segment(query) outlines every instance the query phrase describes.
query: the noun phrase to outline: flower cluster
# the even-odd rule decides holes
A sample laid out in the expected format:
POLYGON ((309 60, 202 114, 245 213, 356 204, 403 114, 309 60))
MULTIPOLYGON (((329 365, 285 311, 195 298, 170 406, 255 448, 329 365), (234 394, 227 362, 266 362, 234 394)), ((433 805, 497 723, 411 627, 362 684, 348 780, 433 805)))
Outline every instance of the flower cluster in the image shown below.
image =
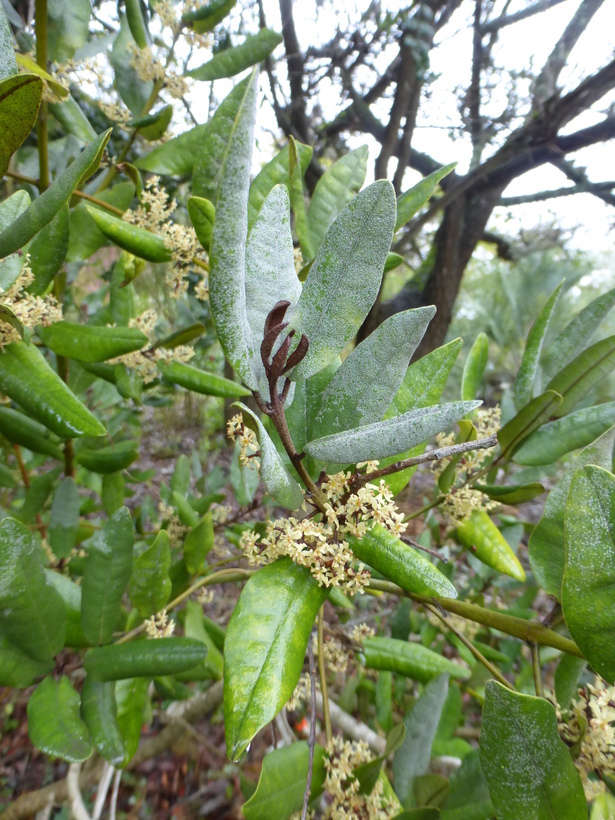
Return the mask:
MULTIPOLYGON (((172 264, 166 276, 167 283, 171 288, 171 295, 178 298, 186 292, 188 285, 187 274, 194 264, 194 260, 199 258, 204 253, 193 228, 172 221, 172 215, 178 206, 175 199, 170 200, 167 191, 159 185, 160 176, 152 176, 146 181, 139 206, 136 210, 127 210, 123 217, 124 221, 149 230, 164 238, 166 244, 172 253, 172 264)), ((208 292, 206 283, 200 281, 195 290, 197 298, 206 299, 208 292)))
POLYGON ((182 523, 173 507, 162 501, 159 503, 158 510, 162 519, 167 522, 166 531, 170 541, 171 548, 176 548, 182 545, 185 538, 190 529, 182 523))
POLYGON ((365 741, 346 741, 337 736, 327 745, 325 763, 326 775, 323 788, 333 801, 327 807, 325 817, 331 820, 353 820, 357 818, 365 818, 382 820, 396 816, 399 812, 399 804, 383 797, 383 784, 378 780, 370 794, 360 794, 360 784, 352 772, 359 766, 368 762, 373 758, 365 741))
MULTIPOLYGON (((455 481, 442 504, 441 509, 443 514, 456 523, 468 517, 475 509, 488 511, 497 507, 498 503, 490 499, 483 493, 466 484, 471 474, 480 469, 492 453, 493 448, 478 450, 473 450, 463 453, 456 465, 456 476, 455 481)), ((477 431, 477 438, 488 437, 495 434, 500 428, 501 411, 499 406, 492 408, 480 409, 476 411, 473 421, 477 431)), ((455 433, 439 434, 436 439, 439 448, 452 446, 455 442, 455 433)), ((433 470, 437 479, 451 462, 450 457, 435 463, 433 470)))
POLYGON ((596 678, 595 684, 581 690, 578 699, 572 706, 569 720, 565 723, 558 714, 560 733, 566 744, 578 750, 575 763, 581 775, 587 799, 592 800, 607 789, 600 777, 603 773, 615 778, 615 687, 608 687, 601 679, 596 678))
MULTIPOLYGON (((323 644, 323 654, 325 670, 333 675, 346 672, 350 658, 342 642, 334 638, 327 638, 323 644)), ((314 653, 318 653, 318 639, 315 634, 312 639, 314 653)))
POLYGON ((214 595, 213 590, 210 588, 203 587, 198 590, 195 596, 195 600, 202 606, 205 606, 209 604, 213 601, 214 595))
POLYGON ((240 413, 232 417, 227 423, 227 434, 228 438, 237 440, 240 444, 239 461, 242 466, 258 468, 258 462, 256 462, 255 457, 259 451, 259 444, 255 433, 250 428, 246 426, 243 420, 243 415, 240 413))
MULTIPOLYGON (((12 312, 25 328, 32 329, 38 325, 46 326, 62 320, 62 311, 54 296, 39 297, 26 292, 26 288, 31 284, 34 278, 26 260, 21 273, 16 282, 5 291, 0 288, 0 304, 7 308, 12 312)), ((21 338, 19 332, 11 325, 3 320, 0 324, 0 349, 5 345, 21 338)), ((0 261, 0 271, 3 266, 0 261)))
POLYGON ((361 647, 365 639, 375 636, 376 632, 373 628, 364 623, 355 625, 349 635, 349 638, 352 643, 361 647))
MULTIPOLYGON (((151 383, 157 376, 158 372, 157 363, 161 362, 165 363, 169 361, 184 362, 188 361, 194 354, 193 348, 188 345, 180 345, 169 350, 161 347, 145 349, 129 352, 109 361, 113 364, 120 363, 137 371, 144 383, 151 383)), ((147 309, 139 317, 130 320, 129 325, 137 328, 151 339, 157 319, 157 315, 153 309, 147 309)))
POLYGON ((169 637, 174 633, 175 621, 169 620, 167 612, 164 608, 162 611, 157 613, 149 618, 145 620, 145 628, 148 638, 155 639, 169 637))
POLYGON ((309 673, 302 673, 293 694, 287 703, 286 708, 291 711, 295 711, 310 700, 311 694, 311 681, 309 673))
POLYGON ((149 47, 140 48, 134 43, 128 43, 128 49, 131 53, 130 65, 134 68, 139 78, 143 82, 154 81, 163 83, 166 91, 175 99, 180 99, 187 94, 190 89, 190 85, 187 78, 177 74, 174 70, 158 61, 149 47))
MULTIPOLYGON (((181 28, 181 16, 191 11, 203 4, 190 0, 185 0, 184 5, 176 4, 171 0, 157 0, 155 7, 155 11, 159 18, 163 28, 168 27, 176 37, 181 28)), ((209 49, 211 46, 211 38, 206 34, 200 34, 190 28, 185 27, 181 33, 189 46, 194 49, 209 49)))
POLYGON ((368 484, 359 488, 356 493, 350 491, 350 473, 341 472, 327 477, 321 486, 327 500, 323 520, 316 520, 311 516, 301 519, 290 517, 269 522, 265 536, 261 539, 255 532, 247 531, 242 534, 240 545, 251 564, 271 562, 282 556, 289 556, 296 564, 307 567, 320 585, 343 587, 350 596, 363 591, 370 578, 370 572, 361 564, 355 570, 353 554, 346 539, 347 535, 362 537, 377 523, 397 535, 404 531, 403 515, 397 511, 392 494, 383 480, 378 485, 368 484))

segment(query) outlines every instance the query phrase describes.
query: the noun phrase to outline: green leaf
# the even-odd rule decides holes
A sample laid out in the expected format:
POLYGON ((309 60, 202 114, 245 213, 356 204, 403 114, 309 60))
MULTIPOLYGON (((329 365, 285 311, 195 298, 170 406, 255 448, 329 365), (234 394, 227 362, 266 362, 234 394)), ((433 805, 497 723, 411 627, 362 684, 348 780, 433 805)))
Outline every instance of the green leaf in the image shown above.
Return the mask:
POLYGON ((26 524, 31 524, 35 517, 44 507, 52 491, 55 482, 59 474, 60 468, 58 467, 41 474, 31 480, 30 486, 27 490, 25 499, 19 511, 15 517, 26 524))
POLYGON ((322 175, 317 184, 313 194, 308 212, 309 241, 314 253, 318 250, 327 232, 344 209, 361 189, 366 176, 368 153, 368 147, 364 145, 346 154, 338 160, 322 175))
POLYGON ((561 417, 569 413, 584 396, 597 384, 607 377, 615 366, 615 335, 599 341, 585 350, 555 376, 547 386, 547 390, 554 390, 564 398, 562 402, 553 415, 561 417))
POLYGON ((302 288, 295 271, 288 191, 284 185, 275 185, 263 204, 249 235, 246 250, 245 286, 247 317, 252 347, 253 367, 259 386, 260 395, 269 400, 269 387, 260 353, 260 349, 264 334, 265 322, 269 313, 280 300, 289 300, 293 306, 301 296, 302 288))
POLYGON ((15 51, 10 27, 3 8, 0 4, 0 81, 18 73, 18 69, 15 57, 15 51))
POLYGON ((49 543, 57 558, 67 558, 71 553, 75 545, 78 529, 80 502, 78 490, 73 477, 65 477, 57 488, 52 504, 48 532, 49 543))
POLYGON ((235 760, 245 751, 255 734, 275 716, 291 696, 299 679, 314 620, 327 595, 326 589, 319 587, 309 571, 284 558, 259 570, 245 585, 229 622, 225 643, 224 703, 227 749, 230 759, 235 760))
POLYGON ((87 207, 88 212, 95 222, 100 231, 109 239, 121 248, 138 257, 156 263, 169 262, 172 258, 172 251, 167 245, 164 238, 155 234, 148 230, 126 222, 101 209, 87 207))
POLYGON ((415 803, 413 796, 413 785, 416 778, 427 772, 431 756, 431 749, 448 691, 448 675, 442 674, 429 682, 419 698, 405 715, 404 722, 406 731, 404 740, 401 746, 396 752, 393 759, 393 771, 396 794, 405 808, 411 808, 415 803))
MULTIPOLYGON (((152 93, 154 85, 152 81, 145 82, 140 79, 135 68, 131 64, 133 57, 133 49, 137 46, 130 29, 126 15, 122 14, 120 20, 120 30, 113 43, 110 55, 110 61, 114 71, 114 85, 120 97, 134 116, 141 116, 152 93)), ((137 167, 143 167, 137 162, 137 167)))
POLYGON ((248 328, 245 289, 245 245, 247 237, 247 209, 258 81, 258 74, 256 69, 242 87, 242 97, 223 156, 216 198, 209 197, 216 205, 216 215, 211 244, 209 282, 211 311, 218 337, 227 358, 234 369, 249 388, 254 389, 258 387, 251 362, 252 352, 250 334, 248 328))
POLYGON ((480 763, 479 752, 476 750, 471 752, 463 759, 462 766, 450 776, 450 791, 441 808, 441 820, 492 820, 494 813, 490 798, 488 787, 480 763))
MULTIPOLYGON (((376 718, 380 726, 386 731, 390 731, 393 727, 392 680, 392 673, 389 671, 379 671, 376 687, 375 700, 376 718)), ((331 601, 332 595, 329 596, 331 601)))
POLYGON ((544 340, 548 331, 549 325, 565 280, 557 287, 546 303, 529 333, 526 343, 520 367, 515 380, 515 405, 520 409, 528 404, 531 399, 538 369, 541 352, 544 340))
POLYGON ((374 183, 355 197, 330 227, 316 255, 291 322, 291 328, 297 331, 297 338, 305 333, 309 342, 309 349, 304 359, 292 372, 292 379, 307 378, 325 367, 339 354, 361 326, 376 298, 380 287, 384 265, 391 242, 395 217, 395 199, 392 185, 384 179, 374 183))
POLYGON ((389 252, 386 259, 384 271, 385 274, 390 271, 395 269, 404 263, 404 257, 396 253, 389 252))
MULTIPOLYGON (((193 638, 203 643, 207 649, 207 654, 201 665, 203 665, 207 668, 208 676, 218 680, 222 678, 224 664, 222 655, 216 646, 214 641, 205 628, 202 607, 197 601, 188 601, 186 605, 186 611, 185 632, 186 636, 193 638)), ((183 677, 187 678, 191 674, 189 669, 183 677)))
POLYGON ((132 572, 133 531, 130 513, 126 507, 121 507, 94 536, 88 551, 82 585, 82 624, 84 633, 90 644, 108 643, 112 638, 121 614, 121 602, 132 572))
POLYGON ((105 148, 111 133, 111 128, 88 145, 81 154, 39 197, 34 200, 27 210, 0 234, 0 258, 4 258, 22 247, 53 219, 69 199, 75 189, 89 178, 98 168, 105 148))
POLYGON ((205 326, 200 322, 196 322, 188 326, 180 329, 157 341, 151 348, 156 349, 160 348, 167 349, 173 349, 178 346, 192 342, 201 337, 207 330, 205 326))
POLYGON ((453 163, 439 169, 426 177, 413 187, 406 192, 400 195, 397 201, 397 218, 395 228, 395 233, 408 222, 432 196, 440 180, 449 174, 455 168, 457 163, 453 163))
POLYGON ((213 30, 215 26, 227 16, 236 4, 237 0, 210 0, 208 2, 191 11, 184 13, 182 17, 182 23, 189 25, 198 33, 205 33, 213 30))
POLYGON ((28 687, 39 677, 49 674, 55 665, 52 661, 40 661, 32 658, 13 643, 0 632, 0 686, 24 688, 28 687))
POLYGON ((81 719, 79 714, 80 698, 71 685, 68 677, 63 676, 57 681, 50 675, 39 685, 30 698, 27 706, 28 732, 33 744, 41 751, 53 757, 59 757, 71 763, 83 762, 90 756, 93 750, 87 727, 81 719))
POLYGON ((455 531, 457 540, 475 557, 484 564, 521 582, 526 581, 526 574, 517 557, 500 531, 493 522, 488 513, 483 510, 473 510, 470 516, 459 522, 455 531))
POLYGON ((192 173, 204 137, 211 127, 210 122, 195 127, 163 143, 135 162, 136 168, 158 174, 166 175, 187 176, 192 173))
MULTIPOLYGON (((83 203, 70 210, 69 246, 66 257, 67 262, 83 261, 89 258, 94 252, 108 243, 107 239, 97 226, 88 209, 100 207, 91 203, 87 206, 83 203)), ((97 194, 97 198, 123 211, 127 209, 135 194, 135 187, 132 182, 123 182, 97 194)), ((121 260, 115 266, 123 265, 123 261, 121 260)), ((122 272, 122 283, 124 280, 124 273, 122 272)))
POLYGON ((350 536, 346 536, 351 549, 357 558, 400 586, 405 590, 419 594, 453 598, 457 598, 457 591, 450 581, 428 560, 417 551, 377 524, 365 535, 360 539, 350 536))
POLYGON ((480 400, 470 402, 455 402, 434 407, 422 408, 379 422, 366 425, 340 433, 329 435, 305 444, 305 450, 315 458, 337 464, 355 463, 399 454, 445 429, 480 405, 480 400))
POLYGON ((406 727, 402 724, 397 724, 388 734, 384 754, 371 759, 366 763, 360 765, 355 768, 353 773, 360 784, 360 794, 370 794, 379 779, 385 759, 399 750, 403 743, 406 733, 406 727))
MULTIPOLYGON (((293 813, 301 811, 307 779, 309 758, 309 749, 306 741, 300 741, 289 746, 273 750, 265 756, 257 788, 251 797, 242 807, 242 812, 246 820, 287 820, 293 813)), ((324 764, 325 752, 322 746, 316 744, 314 751, 314 762, 311 785, 310 799, 315 800, 322 792, 326 772, 324 764)))
POLYGON ((158 367, 165 379, 186 389, 200 394, 217 396, 225 398, 238 398, 251 395, 251 391, 240 384, 213 373, 206 372, 191 365, 179 362, 173 362, 169 364, 160 363, 158 367))
POLYGON ((344 361, 329 383, 322 397, 320 408, 312 428, 312 434, 315 438, 380 421, 397 393, 408 368, 409 362, 435 312, 435 307, 425 307, 395 314, 385 321, 366 339, 356 347, 344 361))
POLYGON ((215 207, 211 201, 205 198, 196 196, 190 196, 187 203, 189 216, 200 243, 205 250, 209 253, 215 218, 215 207))
POLYGON ((432 747, 432 755, 437 756, 448 755, 457 756, 463 758, 473 750, 470 744, 466 741, 454 736, 458 728, 462 724, 464 719, 462 714, 463 706, 461 691, 459 686, 454 685, 449 687, 447 696, 441 714, 432 747))
MULTIPOLYGON (((27 210, 31 202, 29 194, 25 191, 21 190, 16 192, 6 199, 0 202, 0 231, 4 231, 23 213, 27 210)), ((18 279, 24 266, 25 258, 24 253, 15 253, 5 258, 0 260, 0 286, 4 292, 9 289, 18 279)))
POLYGON ((117 721, 124 743, 125 752, 124 765, 128 763, 137 750, 144 720, 145 710, 149 700, 148 693, 150 682, 149 678, 138 677, 117 681, 115 691, 117 707, 117 721))
POLYGON ((183 454, 179 456, 176 463, 174 472, 170 482, 170 488, 172 492, 176 492, 184 496, 188 495, 191 485, 191 469, 189 460, 187 456, 183 454))
POLYGON ((37 544, 27 527, 13 518, 4 518, 0 523, 0 623, 3 633, 9 641, 32 658, 43 663, 49 662, 64 647, 66 614, 64 604, 59 594, 47 581, 40 559, 37 544))
POLYGON ((517 505, 529 501, 545 492, 545 487, 537 481, 523 485, 490 485, 479 483, 473 484, 472 487, 489 496, 490 498, 503 504, 517 505))
POLYGON ((50 222, 38 232, 32 241, 29 248, 30 260, 30 266, 35 278, 33 283, 28 287, 28 291, 37 295, 42 295, 47 289, 60 269, 65 259, 69 244, 69 210, 68 205, 64 205, 50 222))
POLYGON ((262 28, 256 35, 248 36, 242 44, 219 52, 210 60, 204 64, 187 72, 187 76, 199 81, 211 81, 221 78, 231 77, 263 61, 282 41, 282 36, 267 28, 262 28))
POLYGON ((60 124, 66 133, 74 136, 84 144, 87 144, 96 138, 96 133, 83 111, 75 99, 70 94, 61 102, 49 102, 48 107, 50 112, 60 124))
POLYGON ((2 135, 2 141, 0 145, 0 178, 6 173, 11 157, 30 133, 36 121, 44 86, 42 79, 35 74, 17 74, 0 81, 0 131, 2 135))
POLYGON ((565 514, 565 568, 563 577, 561 602, 564 616, 571 635, 595 671, 611 685, 615 684, 615 625, 612 608, 615 592, 615 565, 609 558, 615 552, 615 475, 599 467, 587 466, 575 472, 569 491, 565 514))
POLYGON ((550 389, 539 396, 531 400, 508 422, 498 431, 497 436, 503 457, 509 457, 513 455, 518 447, 537 429, 558 412, 562 402, 562 398, 560 394, 550 389))
POLYGON ((63 459, 63 453, 57 444, 50 439, 48 429, 19 411, 3 406, 0 410, 0 433, 12 443, 20 445, 34 452, 51 456, 59 460, 63 459))
POLYGON ((530 563, 535 578, 545 591, 560 600, 565 563, 565 542, 564 521, 566 501, 575 472, 588 465, 594 465, 610 468, 612 464, 612 457, 615 434, 615 427, 612 427, 573 459, 565 473, 551 491, 547 499, 541 519, 530 536, 528 547, 530 563))
POLYGON ((117 706, 115 698, 115 681, 101 682, 87 674, 82 686, 80 714, 89 732, 90 737, 100 755, 112 765, 117 766, 123 762, 125 753, 124 743, 117 720, 117 706))
POLYGON ((237 406, 241 407, 242 411, 254 420, 260 451, 260 476, 269 494, 281 505, 290 510, 295 510, 303 504, 304 496, 299 484, 288 472, 272 440, 257 415, 246 406, 238 402, 237 406))
POLYGON ((48 14, 47 31, 49 52, 48 56, 50 62, 62 63, 73 58, 77 49, 81 48, 88 40, 90 12, 91 12, 89 0, 48 0, 48 14))
POLYGON ((498 820, 517 820, 530 817, 536 820, 550 820, 561 817, 567 820, 587 820, 587 807, 580 777, 568 749, 558 734, 557 721, 554 707, 546 699, 515 693, 493 680, 486 683, 480 746, 480 759, 498 820))
POLYGON ((205 566, 205 560, 214 545, 214 527, 211 512, 207 512, 199 524, 189 533, 184 542, 183 549, 184 561, 188 570, 191 574, 202 572, 205 566))
POLYGON ((51 585, 58 593, 64 603, 66 611, 66 630, 65 645, 72 647, 82 647, 88 645, 81 626, 81 587, 68 577, 54 570, 45 569, 45 574, 47 585, 51 585))
POLYGON ((130 581, 130 602, 139 609, 143 617, 147 618, 161 611, 169 599, 172 584, 169 575, 171 563, 170 542, 167 531, 161 530, 158 534, 153 544, 141 554, 134 564, 130 581))
POLYGON ((392 638, 374 637, 365 640, 363 646, 366 668, 389 670, 412 678, 422 683, 427 683, 433 678, 446 673, 455 679, 467 679, 470 675, 470 670, 455 663, 433 651, 421 645, 392 638))
POLYGON ((79 446, 76 450, 75 458, 80 465, 91 471, 103 474, 112 474, 127 468, 138 458, 138 442, 131 440, 118 442, 108 447, 102 447, 98 449, 91 449, 79 446))
POLYGON ((285 185, 290 191, 296 181, 301 182, 301 178, 305 173, 312 157, 313 147, 294 141, 299 161, 294 173, 292 183, 290 176, 289 168, 290 160, 290 153, 289 148, 284 148, 261 169, 251 184, 248 201, 248 229, 251 230, 255 220, 265 200, 276 185, 281 184, 285 185))
POLYGON ((136 328, 122 327, 110 327, 78 324, 64 321, 60 321, 46 327, 38 327, 38 333, 46 347, 58 355, 76 359, 89 363, 100 362, 140 349, 149 343, 148 337, 136 328))
POLYGON ((462 378, 461 395, 462 400, 470 401, 476 398, 487 362, 489 345, 487 335, 481 332, 476 338, 469 352, 464 366, 462 378))
POLYGON ((136 677, 149 677, 171 675, 185 671, 197 665, 206 657, 207 647, 199 641, 191 638, 171 637, 152 640, 136 640, 123 644, 114 644, 91 649, 86 655, 83 662, 84 668, 94 678, 100 681, 108 681, 136 677))
POLYGON ((569 452, 588 445, 615 424, 615 401, 600 405, 583 408, 559 419, 544 425, 529 437, 514 454, 514 462, 527 466, 537 466, 551 464, 569 452))
POLYGON ((592 336, 615 304, 615 287, 595 299, 576 315, 549 346, 545 353, 542 365, 544 380, 552 378, 557 372, 585 349, 592 336))
POLYGON ((146 22, 142 13, 141 4, 141 0, 125 0, 126 14, 127 21, 132 35, 139 49, 145 49, 150 43, 150 37, 146 22))
POLYGON ((39 65, 29 54, 23 54, 17 53, 16 58, 19 67, 28 73, 35 74, 44 80, 49 89, 57 97, 62 98, 66 98, 69 93, 68 88, 61 82, 60 82, 39 65))
POLYGON ((579 679, 581 675, 585 670, 587 666, 587 660, 566 654, 562 654, 558 662, 554 677, 554 690, 557 702, 562 711, 567 711, 571 705, 571 701, 576 698, 578 691, 579 679))

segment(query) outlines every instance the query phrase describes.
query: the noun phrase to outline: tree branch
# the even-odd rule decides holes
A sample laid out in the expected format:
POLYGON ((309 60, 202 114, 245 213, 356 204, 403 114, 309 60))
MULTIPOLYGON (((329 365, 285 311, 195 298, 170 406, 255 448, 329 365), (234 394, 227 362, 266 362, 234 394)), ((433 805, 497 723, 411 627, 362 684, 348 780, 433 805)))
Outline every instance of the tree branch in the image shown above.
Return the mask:
POLYGON ((509 15, 504 15, 487 22, 481 27, 484 34, 495 32, 507 26, 548 10, 553 7, 558 5, 565 0, 537 0, 539 1, 516 13, 509 15))
MULTIPOLYGON (((498 204, 503 207, 510 207, 548 200, 572 195, 580 193, 589 193, 595 195, 608 204, 615 205, 615 196, 611 193, 615 188, 615 181, 610 181, 598 183, 592 183, 588 185, 580 186, 568 186, 557 189, 530 194, 511 197, 503 197, 498 204)), ((493 241, 486 238, 485 241, 493 241)))

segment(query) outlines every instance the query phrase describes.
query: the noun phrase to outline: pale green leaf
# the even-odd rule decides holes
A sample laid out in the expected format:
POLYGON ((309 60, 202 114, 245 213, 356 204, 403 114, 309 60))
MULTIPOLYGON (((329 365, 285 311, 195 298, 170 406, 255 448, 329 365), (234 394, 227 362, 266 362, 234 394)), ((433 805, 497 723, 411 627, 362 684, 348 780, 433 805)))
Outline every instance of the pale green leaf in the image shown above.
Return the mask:
POLYGON ((171 581, 169 577, 169 572, 171 565, 170 540, 166 531, 160 530, 153 544, 141 554, 134 564, 130 581, 130 602, 139 609, 143 617, 149 617, 161 611, 169 599, 171 592, 171 581))
POLYGON ((469 352, 465 362, 462 377, 461 396, 462 400, 474 400, 477 396, 480 384, 487 363, 488 351, 488 339, 485 333, 480 332, 476 338, 469 352))
POLYGON ((554 390, 564 398, 554 415, 559 418, 569 413, 586 394, 597 384, 607 377, 615 367, 615 335, 599 341, 585 350, 557 374, 547 385, 547 390, 554 390))
MULTIPOLYGON (((145 82, 140 79, 136 70, 131 63, 133 59, 134 50, 137 46, 130 29, 126 14, 122 14, 120 20, 120 30, 114 40, 110 55, 110 61, 114 71, 114 85, 120 97, 135 117, 148 112, 144 111, 154 86, 153 81, 149 80, 145 82)), ((137 167, 143 167, 138 162, 137 167)))
POLYGON ((313 149, 309 146, 296 142, 295 143, 299 157, 300 175, 295 168, 292 184, 289 173, 289 148, 284 148, 276 154, 274 158, 263 167, 256 176, 251 184, 248 202, 248 227, 250 231, 265 200, 275 185, 282 184, 290 189, 296 180, 301 184, 301 178, 305 173, 311 159, 313 149))
POLYGON ((164 175, 187 176, 191 174, 198 156, 200 147, 204 137, 210 127, 210 122, 195 126, 195 127, 178 135, 158 146, 144 156, 139 158, 135 163, 136 168, 141 170, 164 175))
MULTIPOLYGON (((22 214, 27 210, 31 202, 29 194, 25 191, 19 190, 0 202, 0 233, 5 230, 22 214)), ((25 258, 24 253, 14 253, 0 260, 0 286, 4 292, 9 289, 17 280, 24 266, 25 258)))
POLYGON ((431 197, 441 179, 448 175, 456 166, 456 162, 439 169, 426 177, 413 187, 406 192, 400 195, 397 201, 397 219, 395 227, 396 232, 412 218, 418 211, 431 197))
POLYGON ((549 298, 531 329, 527 339, 520 367, 515 380, 515 401, 517 408, 521 409, 531 400, 537 373, 539 361, 544 340, 548 331, 549 325, 564 283, 563 280, 549 298))
POLYGON ((187 72, 187 76, 199 81, 212 81, 217 79, 231 77, 263 61, 282 41, 282 36, 267 28, 262 28, 256 35, 248 36, 242 44, 219 52, 211 60, 200 66, 187 72))
POLYGON ((2 138, 0 145, 0 177, 5 176, 11 157, 27 137, 35 124, 43 91, 44 83, 36 74, 17 74, 0 81, 0 131, 2 138))
POLYGON ((15 51, 10 27, 3 8, 0 4, 0 80, 17 74, 18 70, 15 58, 15 51))

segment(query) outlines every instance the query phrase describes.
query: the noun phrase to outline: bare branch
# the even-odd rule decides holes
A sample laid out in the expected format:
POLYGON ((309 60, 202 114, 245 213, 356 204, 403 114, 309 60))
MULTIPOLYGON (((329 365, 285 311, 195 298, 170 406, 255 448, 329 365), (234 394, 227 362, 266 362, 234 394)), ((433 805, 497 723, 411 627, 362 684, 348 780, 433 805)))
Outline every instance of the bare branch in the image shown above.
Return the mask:
POLYGON ((534 85, 534 92, 533 107, 536 108, 555 93, 559 76, 572 50, 587 27, 588 23, 601 6, 605 0, 583 0, 572 19, 550 54, 534 85))
POLYGON ((580 193, 589 193, 598 197, 609 204, 615 205, 615 196, 612 192, 615 188, 615 181, 594 183, 583 186, 568 186, 557 189, 512 197, 504 197, 500 200, 499 205, 505 207, 510 207, 548 200, 572 195, 580 193))
POLYGON ((485 23, 482 28, 484 34, 495 32, 505 27, 545 11, 565 1, 563 0, 537 0, 539 1, 516 13, 509 15, 501 16, 485 23))

